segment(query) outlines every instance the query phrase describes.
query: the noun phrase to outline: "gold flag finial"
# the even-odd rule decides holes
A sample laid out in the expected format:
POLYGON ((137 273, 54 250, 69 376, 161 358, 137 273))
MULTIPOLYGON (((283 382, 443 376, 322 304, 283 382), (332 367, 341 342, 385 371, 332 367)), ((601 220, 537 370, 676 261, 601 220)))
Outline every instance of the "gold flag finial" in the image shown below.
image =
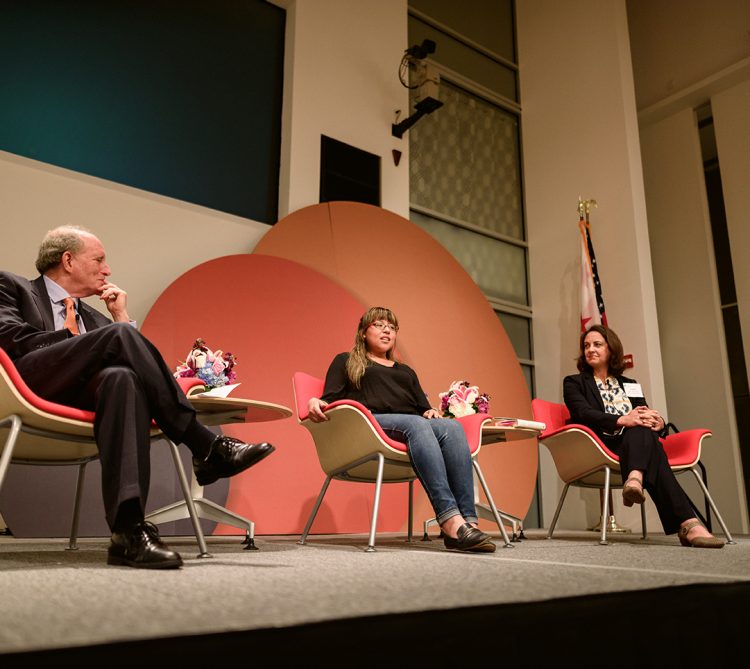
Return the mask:
POLYGON ((591 199, 583 200, 579 195, 578 206, 578 212, 580 218, 585 218, 588 223, 588 221, 591 208, 597 206, 597 200, 591 199))

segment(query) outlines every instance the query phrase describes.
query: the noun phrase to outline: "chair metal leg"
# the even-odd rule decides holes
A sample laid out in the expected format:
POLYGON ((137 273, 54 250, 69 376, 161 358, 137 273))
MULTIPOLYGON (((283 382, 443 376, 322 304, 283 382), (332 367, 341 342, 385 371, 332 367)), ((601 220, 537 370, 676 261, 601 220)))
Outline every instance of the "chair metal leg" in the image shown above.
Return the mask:
POLYGON ((205 558, 212 557, 208 551, 205 539, 195 506, 190 486, 187 479, 182 463, 177 445, 169 439, 166 440, 170 447, 173 459, 184 498, 199 547, 200 552, 197 558, 205 558))
MULTIPOLYGON (((523 523, 521 519, 500 509, 496 509, 500 518, 510 523, 512 532, 511 535, 511 542, 517 542, 525 538, 523 531, 523 523)), ((481 519, 495 520, 494 514, 488 505, 483 503, 476 503, 477 516, 481 519)))
POLYGON ((696 479, 703 492, 705 497, 718 521, 726 538, 728 544, 735 544, 732 537, 708 490, 701 477, 694 467, 688 471, 691 471, 696 479))
POLYGON ((0 421, 0 427, 10 423, 9 432, 4 445, 0 458, 0 489, 2 489, 3 482, 11 461, 12 455, 22 424, 20 417, 16 415, 11 415, 0 421))
POLYGON ((414 481, 410 480, 408 484, 408 527, 407 542, 411 542, 413 539, 413 487, 414 481))
POLYGON ((422 541, 431 541, 428 534, 428 527, 432 525, 436 525, 438 520, 434 517, 427 520, 423 522, 423 536, 422 541))
POLYGON ((80 513, 80 507, 82 496, 83 487, 85 479, 85 468, 87 463, 80 464, 77 479, 76 490, 74 502, 73 515, 69 540, 69 545, 67 550, 78 550, 77 541, 78 528, 80 513))
MULTIPOLYGON (((20 417, 16 415, 12 415, 0 420, 0 426, 4 426, 10 424, 8 435, 0 453, 0 490, 2 490, 3 483, 12 458, 12 453, 22 425, 20 417)), ((4 531, 0 530, 0 534, 12 535, 10 528, 6 526, 4 531)))
POLYGON ((604 468, 605 478, 604 492, 602 508, 601 529, 600 545, 608 545, 606 534, 607 530, 607 519, 609 514, 610 472, 610 468, 605 466, 604 468))
POLYGON ((375 487, 375 492, 372 516, 371 525, 369 536, 368 545, 365 552, 375 552, 375 546, 374 548, 377 519, 384 467, 384 457, 381 453, 377 453, 378 466, 375 487))
POLYGON ((478 462, 476 459, 472 459, 472 463, 479 479, 484 492, 494 516, 496 522, 501 532, 504 542, 504 547, 509 548, 515 547, 510 541, 499 513, 493 499, 490 491, 478 462))
POLYGON ((647 529, 646 512, 645 508, 646 504, 645 502, 639 506, 641 506, 641 511, 642 533, 642 539, 646 540, 647 536, 647 529))
POLYGON ((331 475, 328 475, 325 480, 322 487, 315 504, 309 517, 300 539, 299 539, 297 544, 304 545, 307 537, 320 506, 325 495, 331 480, 331 475))
POLYGON ((557 506, 547 537, 549 539, 551 539, 562 507, 568 491, 570 484, 566 483, 557 506))

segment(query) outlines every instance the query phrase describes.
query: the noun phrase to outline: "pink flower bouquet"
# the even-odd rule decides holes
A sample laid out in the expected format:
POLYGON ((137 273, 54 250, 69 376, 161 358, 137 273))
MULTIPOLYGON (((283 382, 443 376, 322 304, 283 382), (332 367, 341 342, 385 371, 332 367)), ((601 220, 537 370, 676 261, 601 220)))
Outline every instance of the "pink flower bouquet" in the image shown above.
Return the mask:
POLYGON ((479 392, 478 386, 472 386, 469 381, 454 381, 447 392, 439 393, 440 401, 440 411, 444 417, 457 418, 477 413, 488 413, 490 396, 479 392))
POLYGON ((174 374, 175 378, 184 377, 198 377, 208 389, 224 386, 235 381, 236 375, 234 368, 237 363, 236 357, 230 353, 224 353, 220 350, 212 351, 207 347, 203 339, 197 338, 194 343, 185 361, 178 365, 174 374))

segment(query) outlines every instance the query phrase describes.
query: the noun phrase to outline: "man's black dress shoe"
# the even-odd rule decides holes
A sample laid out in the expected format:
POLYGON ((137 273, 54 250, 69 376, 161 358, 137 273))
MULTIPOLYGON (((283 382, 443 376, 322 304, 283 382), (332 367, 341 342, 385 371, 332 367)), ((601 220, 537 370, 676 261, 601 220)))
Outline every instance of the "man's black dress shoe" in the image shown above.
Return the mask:
POLYGON ((204 486, 214 482, 220 478, 230 477, 239 473, 250 467, 272 453, 276 449, 271 444, 264 442, 256 444, 248 444, 228 436, 220 435, 215 438, 205 459, 193 457, 193 467, 199 485, 204 486))
POLYGON ((179 554, 167 547, 161 540, 157 529, 153 524, 143 520, 128 532, 113 532, 108 552, 107 564, 150 569, 161 569, 178 568, 182 566, 183 562, 179 554))
POLYGON ((496 548, 495 544, 492 542, 491 537, 473 526, 469 523, 465 523, 457 529, 457 538, 452 538, 446 535, 444 537, 444 544, 446 548, 464 551, 479 552, 495 552, 496 548))

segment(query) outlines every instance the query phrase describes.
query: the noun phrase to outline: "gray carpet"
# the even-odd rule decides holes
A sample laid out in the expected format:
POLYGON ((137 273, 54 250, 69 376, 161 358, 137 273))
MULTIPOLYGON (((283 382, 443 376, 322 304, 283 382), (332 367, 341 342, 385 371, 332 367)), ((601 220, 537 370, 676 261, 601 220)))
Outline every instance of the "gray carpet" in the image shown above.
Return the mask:
POLYGON ((66 541, 0 537, 0 653, 14 653, 163 638, 282 628, 370 616, 542 602, 560 599, 642 591, 676 586, 750 584, 750 536, 734 536, 736 543, 717 551, 681 548, 676 538, 653 535, 645 542, 633 535, 617 535, 607 547, 598 545, 596 532, 559 532, 549 541, 543 530, 526 530, 526 539, 491 554, 468 554, 446 551, 440 541, 405 543, 403 536, 380 535, 375 553, 365 553, 366 536, 312 536, 306 546, 297 545, 297 537, 256 536, 257 551, 242 550, 241 537, 211 537, 208 544, 213 557, 198 560, 194 538, 170 538, 169 544, 181 552, 186 566, 175 571, 155 571, 105 566, 107 540, 81 539, 79 551, 66 551, 66 541))

